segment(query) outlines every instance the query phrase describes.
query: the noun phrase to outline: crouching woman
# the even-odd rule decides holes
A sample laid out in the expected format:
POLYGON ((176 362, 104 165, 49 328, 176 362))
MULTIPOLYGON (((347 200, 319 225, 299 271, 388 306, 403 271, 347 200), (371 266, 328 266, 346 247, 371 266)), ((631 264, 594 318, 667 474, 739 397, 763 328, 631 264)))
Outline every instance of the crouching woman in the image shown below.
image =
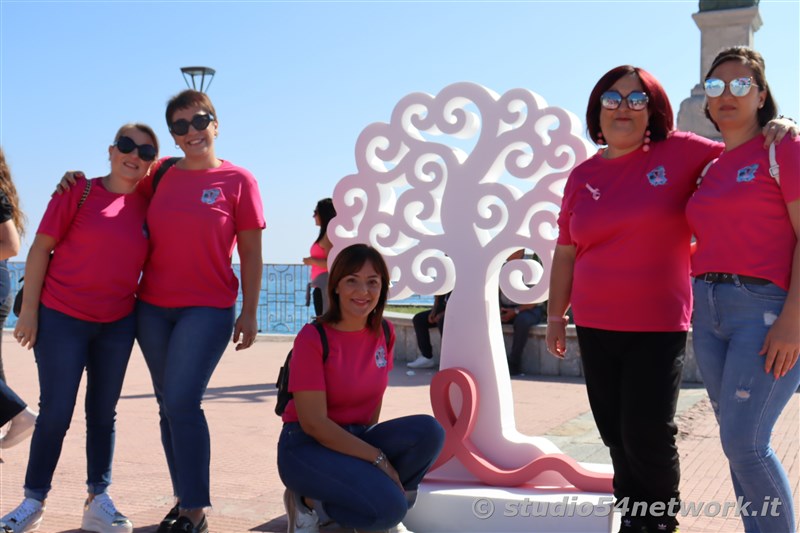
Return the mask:
POLYGON ((323 360, 322 339, 314 325, 306 325, 295 338, 290 369, 289 390, 294 394, 283 415, 284 426, 278 444, 278 470, 286 489, 284 497, 290 532, 312 531, 330 519, 345 527, 371 531, 406 531, 401 523, 414 499, 418 485, 438 456, 444 442, 444 431, 432 416, 414 415, 378 423, 382 401, 393 364, 394 331, 391 324, 385 336, 382 316, 389 288, 388 269, 380 253, 368 245, 356 244, 342 250, 331 267, 328 289, 330 308, 320 319, 329 346, 327 359, 323 360))

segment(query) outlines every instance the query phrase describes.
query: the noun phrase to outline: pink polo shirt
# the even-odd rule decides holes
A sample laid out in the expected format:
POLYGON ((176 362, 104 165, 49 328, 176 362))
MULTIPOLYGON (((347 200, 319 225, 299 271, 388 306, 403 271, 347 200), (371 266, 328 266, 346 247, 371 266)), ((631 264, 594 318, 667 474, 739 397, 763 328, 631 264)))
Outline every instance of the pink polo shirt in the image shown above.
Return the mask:
POLYGON ((696 276, 710 272, 725 272, 767 279, 786 290, 789 289, 793 258, 797 240, 786 206, 800 198, 800 138, 785 138, 776 147, 776 157, 780 170, 780 183, 770 176, 768 150, 763 147, 764 139, 761 134, 748 142, 730 151, 724 152, 708 171, 699 188, 688 202, 686 214, 697 241, 696 250, 692 257, 692 275, 696 276))
POLYGON ((250 172, 224 160, 220 167, 202 170, 186 170, 173 166, 163 176, 154 195, 152 195, 152 179, 155 169, 140 185, 143 195, 153 197, 146 217, 150 238, 150 256, 145 266, 138 297, 148 303, 163 307, 203 306, 225 308, 235 305, 238 289, 238 281, 231 266, 232 256, 238 232, 265 228, 263 209, 257 182, 250 172))
MULTIPOLYGON (((368 424, 381 401, 388 382, 388 375, 393 366, 393 349, 395 341, 394 327, 390 324, 390 341, 387 347, 383 328, 376 333, 366 329, 353 332, 343 332, 324 324, 329 346, 328 359, 323 363, 320 337, 316 327, 310 324, 305 325, 295 338, 290 368, 289 391, 326 391, 328 417, 338 424, 368 424)), ((282 417, 283 422, 293 422, 298 420, 294 401, 290 399, 282 417)))
POLYGON ((691 295, 689 271, 691 234, 684 215, 685 206, 695 187, 697 178, 706 164, 721 152, 722 145, 690 133, 676 132, 666 140, 652 144, 648 153, 640 149, 615 159, 605 159, 599 153, 575 168, 568 179, 558 221, 559 233, 558 244, 576 246, 571 302, 575 323, 582 326, 617 331, 687 331, 691 314, 691 295))
POLYGON ((148 244, 142 229, 148 201, 139 194, 118 194, 107 191, 99 178, 93 180, 90 192, 82 206, 78 209, 78 204, 84 192, 86 181, 80 177, 75 185, 62 195, 52 196, 37 232, 54 238, 57 243, 49 264, 41 296, 41 303, 50 308, 78 319, 95 322, 111 322, 121 319, 133 311, 138 280, 147 254, 148 244))

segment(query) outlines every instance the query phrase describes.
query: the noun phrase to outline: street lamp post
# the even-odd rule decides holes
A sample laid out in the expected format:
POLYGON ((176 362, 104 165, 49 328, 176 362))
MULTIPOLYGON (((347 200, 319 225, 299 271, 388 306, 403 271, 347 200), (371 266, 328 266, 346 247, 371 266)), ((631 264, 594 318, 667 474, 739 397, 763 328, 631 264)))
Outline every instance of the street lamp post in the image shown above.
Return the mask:
POLYGON ((197 66, 190 67, 182 67, 181 71, 184 77, 185 82, 189 88, 203 92, 207 92, 215 74, 215 70, 209 67, 197 66))

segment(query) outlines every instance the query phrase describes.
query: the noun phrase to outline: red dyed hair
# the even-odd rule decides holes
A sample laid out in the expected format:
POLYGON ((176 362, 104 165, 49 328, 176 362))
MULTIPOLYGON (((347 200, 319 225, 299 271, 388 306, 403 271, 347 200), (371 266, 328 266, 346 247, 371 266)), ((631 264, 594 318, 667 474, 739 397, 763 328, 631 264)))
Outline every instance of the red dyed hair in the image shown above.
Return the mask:
POLYGON ((590 95, 586 113, 586 124, 591 139, 596 142, 601 131, 600 125, 601 95, 611 88, 618 80, 627 75, 635 75, 640 81, 649 100, 648 105, 649 118, 648 127, 651 141, 656 142, 666 139, 674 129, 673 111, 670 102, 662 85, 653 75, 643 69, 629 65, 623 65, 612 69, 602 76, 593 89, 590 95))

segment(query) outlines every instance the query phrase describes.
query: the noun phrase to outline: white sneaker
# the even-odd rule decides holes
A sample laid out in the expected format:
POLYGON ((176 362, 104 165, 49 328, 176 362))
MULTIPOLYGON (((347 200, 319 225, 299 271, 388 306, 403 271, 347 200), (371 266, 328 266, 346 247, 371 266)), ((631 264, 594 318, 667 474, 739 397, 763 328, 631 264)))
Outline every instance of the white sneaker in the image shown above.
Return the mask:
POLYGON ((408 363, 406 367, 417 369, 421 369, 434 368, 436 365, 435 361, 431 358, 427 358, 421 355, 420 355, 413 361, 408 363))
POLYGON ((81 529, 98 533, 116 533, 120 532, 131 533, 133 529, 132 524, 129 519, 117 510, 110 496, 106 493, 96 495, 90 503, 87 499, 84 508, 81 529))
POLYGON ((284 493, 284 503, 286 511, 288 524, 287 533, 319 533, 319 519, 316 511, 310 510, 300 502, 297 502, 294 493, 287 488, 284 493))
POLYGON ((413 533, 404 526, 402 522, 401 522, 394 526, 394 527, 387 530, 387 533, 413 533))
POLYGON ((26 407, 23 411, 18 414, 10 421, 6 425, 6 432, 0 439, 0 449, 7 449, 22 442, 30 436, 34 430, 37 413, 26 407))
POLYGON ((19 506, 9 513, 0 519, 6 529, 14 533, 24 533, 37 531, 41 523, 45 507, 42 502, 31 498, 25 498, 19 506))

